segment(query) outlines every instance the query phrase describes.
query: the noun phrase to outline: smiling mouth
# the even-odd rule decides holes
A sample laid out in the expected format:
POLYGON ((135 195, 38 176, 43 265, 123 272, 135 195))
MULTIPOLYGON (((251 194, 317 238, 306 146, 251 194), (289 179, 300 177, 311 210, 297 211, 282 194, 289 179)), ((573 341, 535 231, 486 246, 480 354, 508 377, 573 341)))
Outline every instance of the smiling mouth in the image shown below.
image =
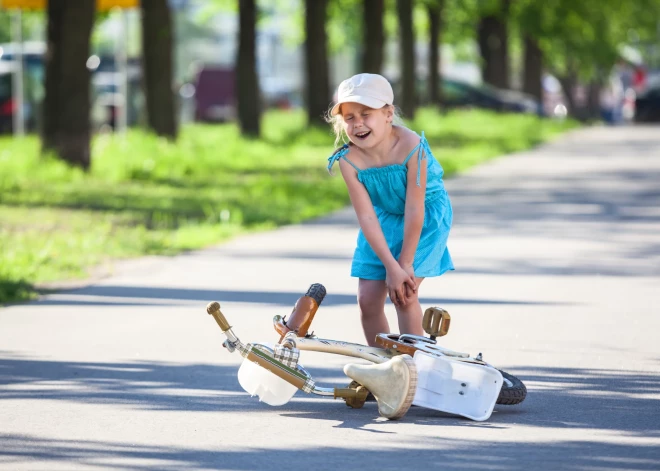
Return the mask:
POLYGON ((371 131, 364 131, 366 132, 355 133, 356 137, 363 139, 367 137, 371 134, 371 131))

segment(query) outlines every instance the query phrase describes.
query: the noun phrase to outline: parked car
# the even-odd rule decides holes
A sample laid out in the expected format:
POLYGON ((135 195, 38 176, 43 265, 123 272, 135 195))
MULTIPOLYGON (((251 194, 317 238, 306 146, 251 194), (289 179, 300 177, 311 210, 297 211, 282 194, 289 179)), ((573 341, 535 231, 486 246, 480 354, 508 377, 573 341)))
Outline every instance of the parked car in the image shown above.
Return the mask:
MULTIPOLYGON (((23 110, 25 118, 25 130, 33 131, 39 126, 39 117, 36 111, 39 107, 44 95, 42 58, 45 45, 40 42, 25 42, 23 46, 23 75, 24 103, 23 110)), ((0 48, 0 72, 2 84, 0 92, 0 101, 4 100, 4 106, 2 110, 0 120, 0 133, 11 133, 13 128, 13 115, 16 109, 16 103, 12 100, 13 75, 16 65, 16 45, 12 43, 1 43, 0 48)))
POLYGON ((11 133, 13 128, 13 113, 14 115, 16 105, 13 99, 12 92, 12 71, 9 63, 4 63, 0 62, 0 134, 11 133))
MULTIPOLYGON (((13 125, 14 115, 17 109, 17 104, 13 95, 13 87, 14 75, 16 64, 12 61, 0 61, 0 134, 9 134, 13 132, 13 125)), ((27 79, 24 84, 26 91, 24 98, 23 110, 25 123, 25 129, 28 131, 34 131, 37 126, 37 114, 35 111, 38 106, 33 95, 34 84, 27 79)))
POLYGON ((199 72, 196 79, 194 95, 195 105, 195 120, 206 122, 222 122, 230 120, 236 116, 235 89, 235 73, 233 69, 211 66, 204 66, 199 72))
MULTIPOLYGON (((43 56, 45 53, 46 47, 44 42, 34 41, 29 41, 22 44, 22 52, 24 67, 26 71, 38 69, 43 69, 43 56)), ((0 43, 0 61, 7 61, 11 62, 16 60, 18 49, 16 43, 0 43)))
POLYGON ((496 111, 542 114, 543 112, 541 104, 533 97, 524 93, 510 90, 503 90, 485 84, 479 85, 473 85, 466 82, 443 78, 442 83, 442 92, 445 105, 449 107, 471 107, 488 109, 496 111))
MULTIPOLYGON (((448 108, 475 108, 486 109, 501 112, 517 112, 544 115, 543 106, 533 96, 517 91, 500 89, 486 84, 477 85, 464 81, 443 77, 441 81, 441 89, 443 105, 448 108)), ((417 79, 416 84, 417 95, 421 103, 428 102, 428 84, 425 80, 417 79)), ((399 81, 392 81, 396 96, 400 91, 399 81)))
MULTIPOLYGON (((116 71, 115 57, 111 55, 91 55, 87 62, 87 66, 91 73, 91 108, 92 124, 95 130, 107 126, 114 127, 117 113, 116 108, 116 95, 119 88, 119 77, 116 71)), ((39 113, 35 112, 41 105, 45 93, 44 86, 45 67, 43 58, 46 50, 45 42, 25 42, 22 49, 24 72, 24 109, 26 121, 26 130, 33 131, 38 127, 39 113)), ((129 58, 127 65, 128 97, 128 124, 133 125, 138 123, 143 101, 141 93, 141 78, 142 70, 140 58, 129 58)), ((1 43, 0 51, 0 71, 14 66, 17 55, 17 48, 15 43, 1 43)), ((8 116, 0 117, 0 132, 11 132, 14 108, 9 105, 5 105, 4 112, 10 112, 8 116)), ((2 88, 10 87, 7 96, 11 96, 11 73, 5 72, 8 77, 1 80, 10 83, 2 88)))
POLYGON ((648 80, 647 85, 644 90, 637 94, 635 101, 635 107, 634 122, 660 122, 660 74, 648 80))

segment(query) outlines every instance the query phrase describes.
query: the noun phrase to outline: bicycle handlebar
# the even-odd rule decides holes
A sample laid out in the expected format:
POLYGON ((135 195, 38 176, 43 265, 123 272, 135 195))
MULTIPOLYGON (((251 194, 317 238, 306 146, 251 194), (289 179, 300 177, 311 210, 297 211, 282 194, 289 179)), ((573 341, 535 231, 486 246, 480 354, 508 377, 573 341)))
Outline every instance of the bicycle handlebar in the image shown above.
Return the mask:
POLYGON ((220 304, 215 301, 207 304, 207 313, 213 317, 221 328, 224 333, 231 329, 231 327, 226 319, 222 313, 220 309, 220 304))

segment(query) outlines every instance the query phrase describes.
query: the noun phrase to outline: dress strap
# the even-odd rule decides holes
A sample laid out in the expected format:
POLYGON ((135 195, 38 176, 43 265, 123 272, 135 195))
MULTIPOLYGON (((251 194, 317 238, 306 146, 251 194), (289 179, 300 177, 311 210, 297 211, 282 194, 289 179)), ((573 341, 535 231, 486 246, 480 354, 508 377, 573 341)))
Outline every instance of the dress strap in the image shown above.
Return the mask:
POLYGON ((414 154, 417 150, 418 156, 418 162, 417 181, 416 179, 417 186, 420 186, 421 170, 421 166, 422 160, 426 159, 427 155, 431 154, 428 142, 425 137, 424 130, 422 132, 419 144, 411 151, 402 164, 405 166, 409 160, 414 154))
POLYGON ((332 167, 341 157, 352 166, 356 171, 360 172, 360 169, 344 155, 348 154, 349 148, 348 144, 345 144, 333 153, 331 157, 328 158, 328 162, 329 162, 327 167, 329 172, 331 172, 332 167))
POLYGON ((421 142, 415 146, 411 151, 403 162, 403 163, 401 164, 405 166, 409 160, 419 148, 421 143, 421 142))

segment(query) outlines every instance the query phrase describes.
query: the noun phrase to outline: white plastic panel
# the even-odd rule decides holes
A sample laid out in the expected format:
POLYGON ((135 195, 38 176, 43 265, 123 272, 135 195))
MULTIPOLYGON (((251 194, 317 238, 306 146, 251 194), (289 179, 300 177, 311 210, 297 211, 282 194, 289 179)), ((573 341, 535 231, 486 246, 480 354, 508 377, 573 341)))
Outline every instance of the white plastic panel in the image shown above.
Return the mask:
POLYGON ((244 359, 238 372, 238 380, 242 388, 252 396, 257 395, 261 401, 273 406, 278 406, 286 404, 295 394, 298 388, 255 363, 247 359, 244 359))
POLYGON ((419 406, 454 414, 466 417, 476 421, 483 421, 488 419, 491 415, 503 383, 502 374, 494 368, 432 355, 418 351, 413 355, 418 372, 418 384, 413 404, 419 406))

